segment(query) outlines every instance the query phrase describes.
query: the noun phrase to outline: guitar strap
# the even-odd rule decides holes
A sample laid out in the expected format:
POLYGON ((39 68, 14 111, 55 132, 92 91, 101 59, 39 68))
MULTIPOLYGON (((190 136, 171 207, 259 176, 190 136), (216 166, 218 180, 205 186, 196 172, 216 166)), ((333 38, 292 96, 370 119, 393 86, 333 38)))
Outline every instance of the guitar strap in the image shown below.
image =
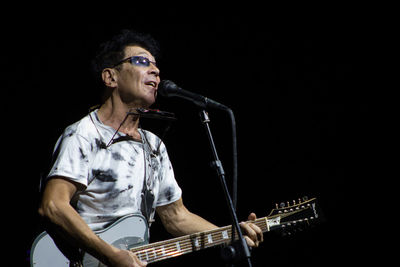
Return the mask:
POLYGON ((154 177, 152 166, 152 159, 158 155, 157 151, 153 150, 150 144, 147 139, 145 132, 140 131, 142 139, 143 148, 144 168, 144 172, 143 185, 141 195, 141 211, 143 215, 147 220, 150 229, 151 224, 154 222, 154 218, 153 207, 155 197, 151 187, 154 177), (149 159, 150 163, 150 167, 149 170, 146 161, 146 152, 145 145, 148 145, 150 155, 149 159))

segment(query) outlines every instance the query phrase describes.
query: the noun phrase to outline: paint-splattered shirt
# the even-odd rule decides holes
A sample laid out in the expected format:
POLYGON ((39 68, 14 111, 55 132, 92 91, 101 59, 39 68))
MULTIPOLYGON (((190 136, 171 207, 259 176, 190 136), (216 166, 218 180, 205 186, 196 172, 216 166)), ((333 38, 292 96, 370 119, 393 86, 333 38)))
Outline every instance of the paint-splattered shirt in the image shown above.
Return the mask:
POLYGON ((79 121, 67 127, 57 142, 54 151, 54 163, 48 177, 60 176, 82 185, 83 190, 78 191, 73 197, 71 202, 81 216, 88 224, 91 229, 98 230, 103 228, 120 217, 128 214, 137 213, 145 215, 144 206, 142 199, 145 178, 147 188, 154 194, 154 198, 145 203, 150 207, 150 220, 153 216, 155 207, 164 205, 177 201, 181 196, 181 190, 175 179, 173 170, 165 146, 157 136, 148 131, 139 129, 142 141, 137 141, 120 132, 113 137, 116 131, 111 127, 104 124, 100 121, 95 110, 79 121), (114 143, 107 147, 107 143, 114 138, 114 143))

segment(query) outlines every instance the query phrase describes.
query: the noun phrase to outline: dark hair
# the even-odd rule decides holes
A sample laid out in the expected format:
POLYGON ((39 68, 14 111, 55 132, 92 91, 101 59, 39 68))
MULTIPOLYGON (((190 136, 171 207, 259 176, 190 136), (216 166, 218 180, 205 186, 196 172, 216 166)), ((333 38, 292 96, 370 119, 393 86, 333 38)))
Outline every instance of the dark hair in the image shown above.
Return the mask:
POLYGON ((120 61, 124 59, 124 51, 125 47, 135 45, 139 46, 145 49, 151 53, 156 59, 159 57, 159 46, 156 40, 150 35, 137 32, 130 30, 124 29, 118 34, 111 38, 112 39, 101 44, 97 53, 95 57, 92 62, 92 68, 96 79, 100 79, 100 75, 103 69, 114 66, 116 64, 120 61))

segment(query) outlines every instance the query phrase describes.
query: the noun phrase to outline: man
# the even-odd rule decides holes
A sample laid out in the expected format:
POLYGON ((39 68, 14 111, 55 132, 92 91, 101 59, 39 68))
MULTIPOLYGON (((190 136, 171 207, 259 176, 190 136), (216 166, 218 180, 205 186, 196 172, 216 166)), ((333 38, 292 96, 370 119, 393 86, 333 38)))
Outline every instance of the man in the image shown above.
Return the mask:
MULTIPOLYGON (((127 112, 139 108, 147 108, 155 102, 160 78, 160 72, 156 65, 157 45, 151 37, 126 30, 103 45, 93 64, 106 88, 107 98, 100 108, 91 112, 81 120, 68 127, 58 141, 54 153, 54 163, 48 177, 39 211, 42 216, 61 232, 69 240, 107 265, 112 266, 146 266, 145 262, 140 261, 132 252, 114 247, 97 236, 93 231, 102 229, 120 217, 134 213, 143 214, 150 224, 156 210, 167 231, 173 235, 178 236, 217 228, 217 226, 190 212, 183 204, 180 189, 175 179, 170 161, 165 147, 161 140, 153 134, 140 128, 138 115, 127 115, 127 112)), ((263 240, 262 231, 253 223, 240 223, 249 245, 255 247, 263 240)), ((253 220, 257 217, 252 212, 248 220, 253 220)))

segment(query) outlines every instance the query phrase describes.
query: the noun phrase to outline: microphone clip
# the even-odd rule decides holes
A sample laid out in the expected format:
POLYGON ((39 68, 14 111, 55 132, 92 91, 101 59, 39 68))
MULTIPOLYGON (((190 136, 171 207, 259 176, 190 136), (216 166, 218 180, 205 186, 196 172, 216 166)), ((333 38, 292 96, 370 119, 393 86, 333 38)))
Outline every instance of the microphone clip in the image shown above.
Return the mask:
POLYGON ((138 108, 126 113, 129 115, 139 115, 140 117, 147 118, 164 120, 171 121, 176 121, 177 119, 174 113, 163 111, 161 111, 157 109, 152 109, 138 108))

